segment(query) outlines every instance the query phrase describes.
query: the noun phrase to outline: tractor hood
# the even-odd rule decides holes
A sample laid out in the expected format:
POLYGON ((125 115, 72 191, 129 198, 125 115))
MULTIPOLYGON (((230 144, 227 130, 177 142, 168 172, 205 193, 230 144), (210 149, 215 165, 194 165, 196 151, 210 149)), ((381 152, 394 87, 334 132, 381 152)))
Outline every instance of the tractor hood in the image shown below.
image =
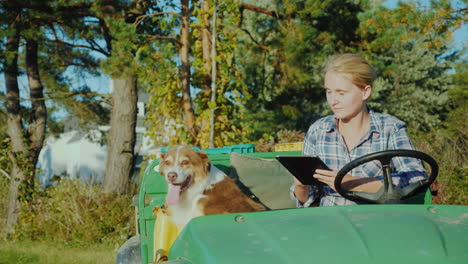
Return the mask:
POLYGON ((411 263, 468 263, 468 206, 404 205, 359 205, 357 206, 345 206, 292 209, 250 213, 205 216, 193 219, 181 233, 171 248, 169 260, 179 259, 198 264, 225 263, 261 264, 266 263, 411 263))

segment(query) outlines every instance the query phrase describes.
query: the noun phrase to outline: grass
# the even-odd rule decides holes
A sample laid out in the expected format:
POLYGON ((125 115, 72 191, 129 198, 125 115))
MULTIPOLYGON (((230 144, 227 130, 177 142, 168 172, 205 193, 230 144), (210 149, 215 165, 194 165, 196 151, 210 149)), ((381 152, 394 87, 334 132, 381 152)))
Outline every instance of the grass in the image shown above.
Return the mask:
POLYGON ((87 248, 81 247, 74 247, 67 245, 28 241, 0 241, 0 264, 48 264, 52 263, 57 264, 98 264, 115 263, 115 259, 116 251, 113 247, 96 244, 91 245, 87 248))

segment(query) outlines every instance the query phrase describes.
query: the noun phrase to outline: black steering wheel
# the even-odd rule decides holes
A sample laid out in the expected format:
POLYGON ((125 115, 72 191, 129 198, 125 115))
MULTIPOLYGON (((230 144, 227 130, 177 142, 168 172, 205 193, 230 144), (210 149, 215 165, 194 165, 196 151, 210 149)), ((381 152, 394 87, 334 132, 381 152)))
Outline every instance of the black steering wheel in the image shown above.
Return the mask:
POLYGON ((343 197, 356 202, 378 204, 385 204, 398 203, 419 193, 426 191, 436 178, 438 173, 438 166, 436 161, 430 156, 422 152, 411 150, 386 150, 363 156, 348 163, 338 172, 334 183, 336 191, 343 197), (342 180, 345 175, 353 169, 363 164, 377 159, 381 163, 383 172, 383 180, 384 186, 376 193, 355 192, 344 190, 342 187, 342 180), (393 157, 410 157, 422 160, 428 163, 431 168, 431 173, 429 177, 425 179, 408 185, 402 188, 393 185, 390 164, 393 157))

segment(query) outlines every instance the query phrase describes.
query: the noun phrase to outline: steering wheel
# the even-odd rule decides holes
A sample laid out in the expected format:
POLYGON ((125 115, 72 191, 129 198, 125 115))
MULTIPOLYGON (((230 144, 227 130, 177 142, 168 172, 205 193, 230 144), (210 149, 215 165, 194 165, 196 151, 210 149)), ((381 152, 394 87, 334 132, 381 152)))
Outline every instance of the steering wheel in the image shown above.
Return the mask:
POLYGON ((433 182, 436 178, 438 173, 438 166, 436 161, 430 156, 422 152, 411 150, 385 150, 363 156, 348 163, 339 171, 335 179, 334 183, 336 191, 343 197, 352 201, 376 204, 386 204, 397 203, 426 190, 433 182), (363 164, 377 159, 381 163, 383 172, 383 182, 384 186, 377 193, 356 192, 344 190, 342 187, 342 180, 345 175, 353 169, 363 164), (393 157, 410 157, 419 159, 428 163, 431 168, 431 173, 429 177, 423 180, 413 183, 401 188, 397 186, 393 185, 390 164, 393 157))

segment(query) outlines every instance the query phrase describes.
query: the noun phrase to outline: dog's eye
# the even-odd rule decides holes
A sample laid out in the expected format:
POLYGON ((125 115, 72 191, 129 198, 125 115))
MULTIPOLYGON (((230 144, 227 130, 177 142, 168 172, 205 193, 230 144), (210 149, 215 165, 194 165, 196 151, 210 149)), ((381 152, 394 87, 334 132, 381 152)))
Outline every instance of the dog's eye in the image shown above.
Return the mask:
POLYGON ((165 162, 164 160, 164 165, 170 165, 170 161, 166 160, 165 162))
POLYGON ((188 165, 189 163, 189 161, 187 160, 183 160, 181 163, 181 165, 188 165))

